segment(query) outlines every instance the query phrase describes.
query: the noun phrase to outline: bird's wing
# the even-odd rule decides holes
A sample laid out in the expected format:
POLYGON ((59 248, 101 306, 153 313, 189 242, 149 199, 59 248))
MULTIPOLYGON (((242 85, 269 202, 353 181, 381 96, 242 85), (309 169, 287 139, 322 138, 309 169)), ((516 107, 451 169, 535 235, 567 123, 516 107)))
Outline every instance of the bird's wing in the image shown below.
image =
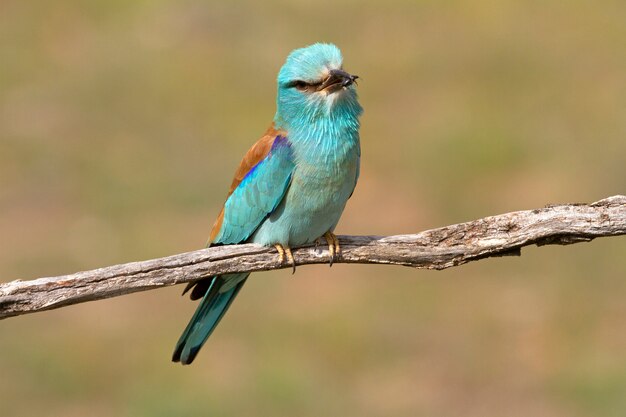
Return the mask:
MULTIPOLYGON (((290 145, 285 133, 271 127, 266 133, 247 153, 242 160, 236 172, 225 204, 212 229, 208 245, 239 243, 246 241, 260 225, 266 217, 274 211, 283 198, 289 186, 294 164, 290 145)), ((213 276, 188 284, 182 294, 192 289, 190 296, 192 300, 203 298, 197 310, 179 339, 172 357, 172 361, 190 364, 215 328, 246 281, 249 273, 213 276)))
MULTIPOLYGON (((262 138, 253 145, 245 155, 236 171, 225 203, 212 228, 207 246, 226 244, 235 244, 245 242, 274 210, 282 200, 289 186, 294 165, 290 144, 284 131, 275 129, 272 125, 266 132, 262 138)), ((193 288, 189 297, 194 300, 204 297, 215 277, 212 277, 189 283, 184 290, 183 295, 193 288)), ((224 285, 227 281, 237 284, 236 280, 222 280, 224 285)))
POLYGON ((259 141, 253 145, 241 161, 231 185, 227 199, 212 229, 209 240, 209 245, 222 244, 234 244, 246 241, 254 232, 268 215, 272 213, 281 201, 289 186, 294 166, 293 157, 290 144, 284 131, 278 130, 272 126, 259 141))

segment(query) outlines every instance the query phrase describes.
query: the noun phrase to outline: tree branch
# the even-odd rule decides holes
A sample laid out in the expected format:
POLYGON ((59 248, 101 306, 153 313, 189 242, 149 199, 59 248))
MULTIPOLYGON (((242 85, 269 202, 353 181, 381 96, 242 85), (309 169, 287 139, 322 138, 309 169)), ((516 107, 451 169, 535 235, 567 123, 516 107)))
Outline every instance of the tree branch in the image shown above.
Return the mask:
MULTIPOLYGON (((592 240, 597 237, 626 235, 626 196, 615 196, 590 204, 570 204, 549 206, 541 209, 514 212, 426 231, 416 234, 384 237, 374 236, 340 236, 341 253, 336 263, 367 263, 399 265, 438 270, 493 256, 521 255, 521 247, 529 245, 569 244, 592 240)), ((250 244, 214 247, 152 260, 123 264, 62 276, 23 281, 19 280, 0 284, 0 319, 45 310, 193 281, 216 274, 277 269, 288 266, 279 264, 276 249, 250 244)), ((307 245, 292 250, 298 265, 328 262, 328 249, 324 246, 307 245)))

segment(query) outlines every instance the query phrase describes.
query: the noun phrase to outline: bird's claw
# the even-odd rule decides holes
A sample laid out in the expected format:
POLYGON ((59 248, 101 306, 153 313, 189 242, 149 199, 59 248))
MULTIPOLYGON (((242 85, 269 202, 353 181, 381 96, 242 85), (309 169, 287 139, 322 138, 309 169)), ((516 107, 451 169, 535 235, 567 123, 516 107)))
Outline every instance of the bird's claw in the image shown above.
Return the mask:
POLYGON ((279 262, 281 265, 285 263, 285 259, 287 260, 288 264, 292 266, 292 274, 295 273, 296 267, 295 261, 291 250, 288 246, 284 246, 278 243, 273 246, 277 249, 279 256, 279 262))
POLYGON ((332 266, 334 261, 336 260, 340 253, 341 249, 337 236, 333 232, 327 231, 323 236, 328 244, 329 249, 330 261, 330 266, 332 266))

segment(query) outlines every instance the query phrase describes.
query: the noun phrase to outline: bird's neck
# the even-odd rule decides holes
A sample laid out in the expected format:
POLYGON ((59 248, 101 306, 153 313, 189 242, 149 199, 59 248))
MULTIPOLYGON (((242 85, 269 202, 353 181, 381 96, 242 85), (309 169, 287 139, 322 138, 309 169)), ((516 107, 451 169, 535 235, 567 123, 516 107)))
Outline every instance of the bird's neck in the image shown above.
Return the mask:
POLYGON ((357 117, 351 118, 347 117, 337 118, 324 117, 316 120, 308 125, 292 126, 288 132, 289 139, 295 154, 296 159, 307 164, 318 164, 325 165, 329 163, 340 164, 345 158, 354 156, 359 153, 359 122, 357 117))
POLYGON ((318 108, 310 107, 300 113, 295 117, 290 117, 288 124, 278 112, 275 118, 276 126, 285 130, 297 159, 311 163, 327 163, 329 158, 339 163, 344 157, 360 153, 359 144, 359 117, 363 110, 356 100, 349 100, 336 105, 331 109, 318 108))

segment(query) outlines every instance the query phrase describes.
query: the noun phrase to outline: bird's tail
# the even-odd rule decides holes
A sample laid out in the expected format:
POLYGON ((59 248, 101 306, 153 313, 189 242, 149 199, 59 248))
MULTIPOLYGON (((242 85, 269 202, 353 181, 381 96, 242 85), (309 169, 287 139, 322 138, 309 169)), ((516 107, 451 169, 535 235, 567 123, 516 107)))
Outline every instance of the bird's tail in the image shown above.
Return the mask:
POLYGON ((249 274, 248 272, 243 274, 231 274, 212 277, 209 286, 196 311, 181 336, 176 346, 171 360, 175 362, 180 362, 184 365, 191 364, 199 351, 221 319, 245 282, 249 274))

